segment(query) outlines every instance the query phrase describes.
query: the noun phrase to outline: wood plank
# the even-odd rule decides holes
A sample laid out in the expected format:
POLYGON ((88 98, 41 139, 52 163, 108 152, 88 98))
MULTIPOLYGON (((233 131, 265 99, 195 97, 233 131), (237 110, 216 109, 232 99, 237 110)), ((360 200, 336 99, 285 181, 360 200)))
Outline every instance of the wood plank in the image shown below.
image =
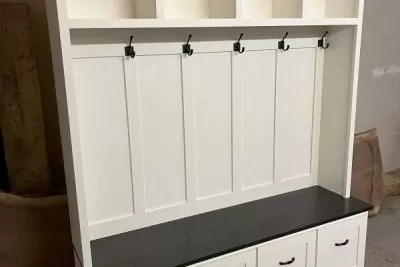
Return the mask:
POLYGON ((48 166, 40 89, 37 71, 32 28, 31 28, 28 5, 24 4, 14 4, 0 3, 0 59, 0 75, 2 83, 0 89, 0 124, 3 134, 5 146, 5 152, 12 192, 22 195, 37 196, 44 195, 49 191, 51 184, 50 172, 48 166))

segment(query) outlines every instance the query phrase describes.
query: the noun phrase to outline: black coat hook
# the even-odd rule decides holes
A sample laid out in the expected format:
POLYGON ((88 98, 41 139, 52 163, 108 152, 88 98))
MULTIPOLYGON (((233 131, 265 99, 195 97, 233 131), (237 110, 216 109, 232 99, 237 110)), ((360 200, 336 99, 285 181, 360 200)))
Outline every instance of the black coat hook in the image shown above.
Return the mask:
POLYGON ((132 58, 135 58, 136 54, 134 47, 132 46, 133 38, 135 37, 131 36, 130 38, 130 42, 128 46, 126 47, 125 48, 125 56, 128 56, 132 58))
POLYGON ((194 52, 192 48, 191 50, 191 45, 189 44, 192 37, 192 35, 190 34, 186 44, 183 45, 183 53, 189 55, 189 56, 193 55, 193 51, 194 52))
POLYGON ((234 43, 233 47, 233 51, 240 53, 240 54, 244 53, 245 49, 245 47, 241 47, 241 43, 240 42, 243 36, 243 34, 242 32, 237 42, 235 43, 234 43))
POLYGON ((287 31, 286 33, 282 40, 278 42, 278 49, 280 49, 284 51, 288 51, 290 49, 290 45, 287 45, 285 48, 285 40, 289 33, 287 31))
POLYGON ((327 49, 330 45, 330 43, 326 43, 325 45, 325 39, 328 33, 328 31, 326 31, 323 37, 319 40, 318 41, 318 47, 325 49, 327 49))

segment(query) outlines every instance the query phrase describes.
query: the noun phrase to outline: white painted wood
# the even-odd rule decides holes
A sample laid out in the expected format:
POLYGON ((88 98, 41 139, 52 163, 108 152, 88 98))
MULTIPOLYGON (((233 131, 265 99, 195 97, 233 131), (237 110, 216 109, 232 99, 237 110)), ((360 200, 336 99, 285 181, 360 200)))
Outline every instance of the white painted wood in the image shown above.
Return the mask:
POLYGON ((69 29, 112 29, 159 28, 204 28, 227 27, 264 27, 287 26, 351 26, 360 24, 360 19, 356 18, 303 18, 279 18, 263 19, 259 18, 251 19, 175 19, 165 20, 143 19, 139 20, 131 19, 89 19, 75 18, 68 21, 69 29))
POLYGON ((303 0, 303 17, 306 18, 354 18, 358 17, 358 0, 303 0))
POLYGON ((255 51, 247 50, 242 54, 238 54, 234 55, 235 82, 233 95, 234 111, 233 121, 234 125, 233 139, 234 147, 234 175, 239 184, 239 190, 241 190, 273 184, 274 152, 275 87, 276 50, 257 50, 255 51))
POLYGON ((70 18, 97 19, 102 18, 124 19, 133 18, 156 18, 156 0, 67 0, 68 16, 70 18))
POLYGON ((157 5, 160 0, 135 0, 136 4, 135 9, 135 18, 142 19, 148 18, 152 18, 154 19, 158 17, 158 14, 157 5))
MULTIPOLYGON (((359 6, 359 0, 325 0, 326 4, 326 7, 325 16, 329 18, 351 18, 356 17, 358 16, 359 6)), ((360 17, 362 18, 362 14, 360 17)))
POLYGON ((185 65, 184 81, 185 85, 184 92, 185 97, 184 101, 188 103, 188 109, 185 109, 185 115, 189 123, 185 126, 189 131, 187 134, 187 143, 191 148, 187 154, 187 160, 192 162, 194 177, 189 178, 196 180, 196 198, 199 200, 228 194, 232 192, 232 111, 232 58, 231 52, 224 52, 220 53, 195 53, 192 57, 184 57, 185 65))
POLYGON ((243 0, 239 2, 240 4, 239 8, 241 8, 241 14, 240 18, 251 19, 267 18, 271 18, 272 16, 272 0, 243 0))
POLYGON ((236 4, 235 0, 193 0, 189 1, 185 0, 163 0, 164 14, 165 19, 184 19, 217 18, 235 18, 236 14, 236 4))
POLYGON ((300 18, 302 17, 303 7, 303 0, 272 0, 272 17, 277 18, 300 18))
POLYGON ((133 202, 130 160, 128 127, 125 91, 124 67, 122 58, 93 58, 91 59, 74 59, 73 64, 73 70, 76 92, 77 110, 79 110, 78 119, 84 178, 88 218, 89 224, 110 220, 117 218, 133 215, 133 202))
POLYGON ((46 5, 53 63, 59 122, 61 136, 63 156, 70 220, 72 242, 77 256, 84 266, 91 267, 92 263, 89 235, 89 228, 86 210, 86 201, 84 187, 79 130, 78 128, 77 111, 75 99, 75 93, 72 66, 70 38, 70 33, 68 27, 68 22, 67 7, 65 1, 61 0, 47 0, 46 5))
POLYGON ((215 18, 219 19, 224 18, 236 18, 237 14, 236 8, 236 1, 238 0, 209 0, 210 2, 210 18, 215 18))
POLYGON ((353 103, 352 94, 357 92, 353 91, 358 87, 354 87, 353 78, 358 76, 358 68, 353 68, 353 61, 356 60, 354 53, 355 51, 354 44, 355 28, 331 30, 328 37, 331 44, 330 48, 325 51, 325 58, 323 84, 323 89, 321 115, 320 150, 319 165, 318 184, 345 197, 350 197, 350 192, 351 174, 347 171, 351 169, 353 138, 354 127, 350 127, 351 117, 354 121, 355 111, 355 103, 350 108, 350 103, 353 103), (337 103, 341 103, 339 109, 337 103))
POLYGON ((312 179, 318 184, 319 163, 320 155, 320 142, 321 120, 322 99, 323 91, 324 65, 325 61, 325 49, 317 48, 316 52, 315 77, 315 83, 314 106, 313 121, 312 158, 311 167, 312 179))
MULTIPOLYGON (((364 266, 365 247, 366 235, 366 228, 368 217, 368 213, 361 214, 329 223, 290 235, 279 238, 275 240, 238 251, 213 259, 208 260, 204 262, 193 265, 190 267, 229 266, 243 266, 239 263, 250 261, 257 250, 257 262, 256 266, 261 267, 280 267, 279 262, 284 261, 288 258, 296 257, 296 261, 289 266, 302 266, 312 267, 316 266, 316 260, 321 256, 317 254, 320 250, 321 241, 323 246, 326 240, 321 240, 320 232, 334 232, 335 229, 339 230, 338 234, 342 234, 344 230, 347 232, 355 227, 359 227, 360 231, 355 234, 360 233, 358 250, 354 254, 358 259, 358 265, 353 265, 356 267, 364 266), (238 260, 239 257, 245 260, 238 260), (227 263, 230 265, 223 265, 227 263)), ((348 267, 345 263, 346 258, 341 260, 342 255, 338 255, 335 261, 338 265, 331 265, 336 267, 339 266, 348 267)), ((318 265, 317 263, 317 267, 324 266, 332 266, 327 264, 318 265)))
MULTIPOLYGON (((231 53, 232 41, 204 42, 192 42, 195 53, 192 57, 182 56, 182 66, 180 70, 181 44, 173 43, 154 43, 150 44, 138 43, 135 47, 138 53, 136 59, 126 59, 125 67, 128 99, 131 153, 132 154, 135 214, 113 220, 91 224, 91 237, 95 239, 213 210, 315 185, 316 181, 310 176, 271 185, 272 175, 267 176, 254 171, 252 158, 255 154, 259 172, 268 172, 273 160, 262 159, 273 153, 273 149, 258 149, 260 144, 255 142, 257 130, 261 130, 258 136, 261 144, 268 130, 273 144, 274 104, 274 75, 277 38, 267 40, 243 40, 243 44, 247 49, 245 54, 231 53), (173 188, 159 194, 164 183, 157 183, 158 178, 154 179, 153 200, 162 201, 151 207, 146 206, 149 201, 143 173, 143 157, 149 153, 142 153, 143 141, 141 131, 134 129, 143 129, 141 118, 152 118, 149 122, 157 121, 156 126, 161 125, 157 118, 163 117, 162 122, 171 121, 171 118, 179 117, 184 120, 185 130, 186 178, 186 201, 181 202, 177 200, 169 202, 171 198, 182 196, 184 182, 174 174, 172 180, 173 188), (237 149, 236 139, 241 133, 240 127, 232 133, 232 127, 241 126, 237 123, 230 126, 232 120, 242 120, 240 116, 232 116, 231 112, 240 114, 243 106, 243 121, 249 123, 244 129, 245 143, 244 148, 255 152, 248 152, 243 162, 248 175, 242 175, 245 180, 242 187, 241 178, 236 175, 232 181, 232 169, 241 165, 231 162, 241 160, 238 153, 231 151, 233 143, 237 149), (168 117, 169 111, 158 114, 159 106, 163 107, 162 100, 171 98, 162 95, 173 88, 183 87, 184 113, 178 116, 172 115, 168 117), (209 171, 208 166, 212 166, 213 172, 220 171, 229 175, 213 177, 217 181, 209 179, 201 180, 206 190, 215 190, 200 197, 198 193, 199 158, 204 171, 209 171), (198 133, 201 129, 202 140, 212 141, 209 147, 201 145, 201 157, 198 157, 197 143, 198 133), (243 91, 244 100, 242 107, 240 95, 231 92, 233 85, 243 85, 236 90, 243 91), (161 84, 145 90, 145 94, 139 93, 142 84, 161 84), (215 131, 210 131, 210 123, 218 117, 224 124, 216 123, 215 131), (139 71, 143 60, 147 69, 151 69, 151 75, 146 76, 139 73, 150 73, 150 71, 139 71), (217 89, 204 83, 212 83, 222 77, 222 81, 217 89), (213 160, 209 163, 209 154, 222 156, 223 160, 213 160), (204 67, 207 60, 214 62, 214 67, 204 67), (257 84, 266 82, 271 86, 266 88, 257 84), (165 75, 167 66, 176 66, 165 75), (214 103, 206 98, 217 95, 214 103), (210 110, 210 102, 213 110, 204 117, 204 112, 210 110), (269 117, 271 121, 270 129, 265 122, 269 117), (156 72, 158 77, 160 81, 152 81, 156 72), (197 120, 197 116, 203 116, 201 125, 197 120), (222 142, 215 142, 215 132, 222 142), (226 116, 221 116, 221 110, 227 110, 226 116), (203 98, 199 98, 196 90, 200 90, 203 98), (202 82, 199 89, 196 79, 202 82), (140 82, 140 77, 146 78, 145 82, 140 82), (144 103, 146 112, 141 112, 144 103), (269 112, 267 103, 272 103, 269 112), (178 83, 182 74, 182 85, 178 83), (232 193, 233 186, 238 194, 232 193), (195 105, 200 100, 201 107, 195 105), (257 123, 257 115, 262 123, 257 123), (253 126, 255 131, 247 130, 253 126), (215 57, 220 64, 215 64, 215 57), (210 76, 209 72, 219 77, 210 76), (161 65, 153 67, 152 63, 161 65), (253 113, 259 111, 266 114, 253 113), (162 89, 165 84, 167 90, 162 89)), ((123 44, 114 45, 73 45, 73 57, 83 59, 92 59, 103 55, 107 58, 123 58, 123 44)), ((294 39, 288 39, 292 49, 307 47, 315 48, 318 38, 294 39)), ((178 99, 179 90, 175 89, 175 97, 168 107, 174 106, 173 110, 181 105, 178 99)), ((156 155, 144 161, 152 162, 155 158, 161 162, 156 165, 164 166, 163 158, 156 155)), ((159 139, 150 126, 147 136, 154 136, 157 141, 164 138, 164 133, 159 139)), ((151 173, 166 173, 153 168, 149 168, 151 173)), ((173 164, 165 164, 166 168, 176 170, 173 164)), ((169 148, 169 153, 177 150, 169 148)), ((158 151, 160 146, 153 150, 158 151)), ((314 142, 318 144, 315 137, 314 142)))
POLYGON ((175 55, 165 55, 139 56, 134 59, 127 59, 125 65, 130 123, 130 138, 132 146, 134 181, 144 186, 138 190, 143 190, 144 203, 146 212, 167 208, 186 203, 186 187, 185 158, 182 93, 182 73, 181 54, 175 55))
POLYGON ((275 134, 275 179, 278 181, 285 181, 293 179, 298 179, 311 176, 312 156, 313 124, 315 84, 316 48, 305 48, 303 49, 294 49, 284 52, 278 52, 277 63, 276 115, 275 134))
MULTIPOLYGON (((81 44, 73 45, 71 49, 73 58, 113 57, 124 57, 124 49, 120 48, 126 46, 126 43, 122 43, 118 44, 93 44, 89 45, 85 44, 81 44)), ((182 43, 170 42, 158 42, 156 43, 135 43, 135 49, 138 56, 148 56, 155 55, 155 51, 162 51, 161 55, 174 55, 182 53, 182 43)), ((233 48, 233 44, 236 40, 230 41, 220 41, 198 42, 194 41, 190 43, 196 54, 203 53, 217 53, 223 51, 232 52, 233 48)), ((281 39, 247 40, 243 38, 241 42, 247 51, 268 50, 276 50, 277 44, 281 39)), ((291 38, 289 37, 285 39, 292 49, 309 48, 316 48, 317 44, 318 38, 291 38)), ((191 58, 185 56, 183 58, 191 58)))
POLYGON ((258 267, 277 267, 282 266, 281 262, 282 263, 293 261, 289 266, 298 267, 315 267, 316 239, 316 230, 292 237, 282 241, 273 242, 264 246, 260 246, 258 249, 258 267))
POLYGON ((228 256, 223 257, 203 263, 192 265, 189 267, 257 267, 256 260, 257 255, 256 254, 256 250, 254 249, 249 251, 239 253, 235 253, 228 256))
POLYGON ((330 1, 328 0, 303 0, 303 18, 324 18, 325 16, 326 5, 326 1, 330 1))
POLYGON ((365 213, 364 215, 344 221, 340 221, 328 226, 322 227, 318 230, 317 264, 317 267, 335 267, 339 266, 348 267, 364 267, 365 247, 367 220, 367 216, 365 213), (343 243, 348 240, 348 244, 343 246, 336 246, 335 244, 343 243))
MULTIPOLYGON (((361 51, 362 39, 362 35, 363 25, 361 24, 356 27, 355 31, 353 47, 354 51, 354 55, 352 65, 352 77, 351 75, 352 85, 350 95, 349 103, 350 107, 350 113, 348 133, 348 147, 346 167, 346 174, 344 188, 344 197, 351 197, 351 185, 353 161, 354 141, 355 130, 356 114, 356 110, 358 95, 359 74, 361 51)), ((359 4, 358 9, 358 14, 362 19, 364 11, 364 0, 358 0, 359 4)))

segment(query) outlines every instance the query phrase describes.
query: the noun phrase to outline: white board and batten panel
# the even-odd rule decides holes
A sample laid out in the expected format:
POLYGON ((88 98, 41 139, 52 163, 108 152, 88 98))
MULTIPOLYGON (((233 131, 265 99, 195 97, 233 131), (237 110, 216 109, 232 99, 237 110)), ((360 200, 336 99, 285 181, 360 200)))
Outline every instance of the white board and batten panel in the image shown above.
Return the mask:
POLYGON ((285 52, 276 50, 277 40, 243 40, 246 51, 242 54, 232 52, 232 42, 193 42, 194 55, 190 56, 181 54, 181 45, 170 43, 136 44, 137 56, 133 59, 124 57, 121 45, 75 46, 73 50, 75 82, 78 90, 77 98, 80 120, 82 155, 85 168, 85 181, 91 238, 95 239, 184 217, 315 185, 313 164, 317 162, 312 152, 319 145, 314 132, 320 126, 314 120, 315 90, 314 75, 319 73, 316 69, 316 39, 288 39, 292 49, 285 52))
POLYGON ((241 55, 236 57, 235 74, 236 80, 233 97, 234 113, 233 143, 234 147, 234 173, 236 180, 240 185, 240 190, 244 190, 273 184, 274 154, 275 94, 276 58, 276 50, 252 50, 248 49, 241 55))
POLYGON ((311 176, 312 168, 313 134, 314 127, 313 123, 314 109, 315 79, 316 48, 304 48, 302 49, 294 49, 284 52, 278 52, 277 71, 276 113, 275 138, 275 179, 282 182, 303 178, 311 176))
POLYGON ((140 56, 134 59, 126 60, 125 65, 127 92, 127 101, 129 109, 130 140, 131 146, 134 185, 138 188, 134 191, 140 191, 137 201, 137 210, 149 212, 186 203, 186 184, 185 161, 184 132, 183 117, 182 72, 181 53, 171 55, 162 55, 140 56))
POLYGON ((232 164, 232 52, 222 52, 220 53, 197 53, 186 59, 184 79, 185 87, 184 91, 186 107, 185 112, 187 143, 189 148, 187 152, 187 159, 190 163, 193 169, 191 179, 195 181, 196 193, 196 200, 211 198, 231 193, 233 189, 232 164))
POLYGON ((133 215, 133 201, 129 144, 129 135, 125 94, 124 62, 122 58, 111 57, 109 58, 89 58, 73 60, 73 70, 76 93, 76 98, 80 136, 87 211, 89 224, 98 223, 133 215))

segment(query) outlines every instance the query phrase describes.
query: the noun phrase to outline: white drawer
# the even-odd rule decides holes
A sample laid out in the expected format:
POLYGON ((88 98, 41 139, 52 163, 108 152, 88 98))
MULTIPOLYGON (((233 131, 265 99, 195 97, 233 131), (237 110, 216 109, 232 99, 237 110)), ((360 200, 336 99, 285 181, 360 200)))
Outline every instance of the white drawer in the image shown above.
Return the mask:
POLYGON ((307 233, 290 237, 283 240, 273 242, 259 248, 258 249, 258 267, 280 267, 284 266, 293 267, 315 267, 316 231, 311 232, 307 233))
POLYGON ((365 245, 366 234, 367 214, 342 221, 336 222, 330 225, 322 227, 318 231, 317 262, 317 267, 364 267, 365 245))
POLYGON ((191 267, 256 267, 256 250, 254 249, 249 251, 229 254, 225 256, 194 265, 190 266, 191 267))

